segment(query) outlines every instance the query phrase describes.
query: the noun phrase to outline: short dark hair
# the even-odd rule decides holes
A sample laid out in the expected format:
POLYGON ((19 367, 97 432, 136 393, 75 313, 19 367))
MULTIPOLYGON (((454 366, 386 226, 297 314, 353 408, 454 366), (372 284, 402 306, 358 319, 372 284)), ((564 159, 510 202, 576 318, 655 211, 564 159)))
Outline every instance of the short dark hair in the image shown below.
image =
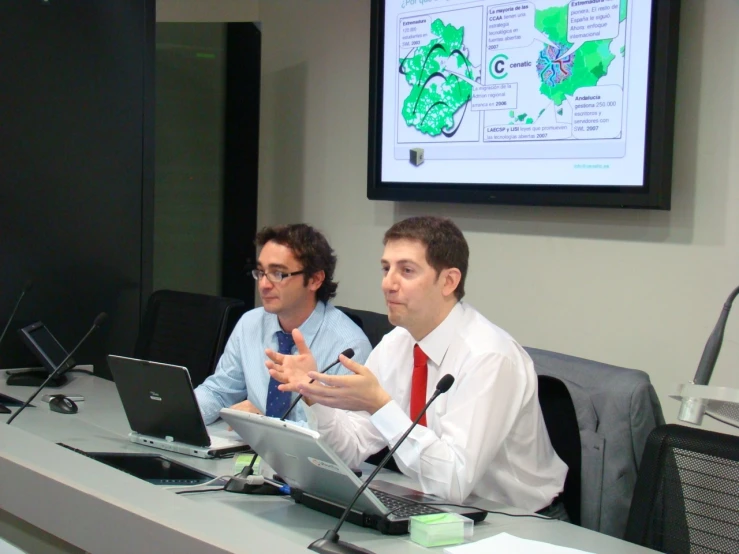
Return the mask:
POLYGON ((396 240, 414 240, 423 244, 426 248, 426 262, 436 270, 437 279, 442 269, 455 268, 460 269, 461 275, 460 281, 454 292, 457 300, 461 300, 465 293, 464 288, 469 262, 469 248, 462 232, 456 224, 449 218, 433 216, 416 216, 398 222, 388 229, 384 235, 383 244, 396 240))
POLYGON ((317 299, 326 302, 335 296, 338 285, 333 279, 337 258, 333 250, 323 234, 309 225, 301 223, 297 224, 283 225, 263 228, 256 234, 255 243, 260 248, 270 241, 290 248, 296 258, 302 265, 304 285, 308 283, 311 276, 320 271, 325 272, 325 277, 321 286, 316 292, 317 299))

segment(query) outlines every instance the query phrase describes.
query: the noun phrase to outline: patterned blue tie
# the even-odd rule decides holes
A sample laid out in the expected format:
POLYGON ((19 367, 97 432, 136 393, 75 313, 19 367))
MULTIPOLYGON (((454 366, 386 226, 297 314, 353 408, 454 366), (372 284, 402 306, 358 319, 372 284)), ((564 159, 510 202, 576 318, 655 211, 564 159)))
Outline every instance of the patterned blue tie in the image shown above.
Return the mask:
MULTIPOLYGON (((278 390, 278 387, 281 383, 270 376, 266 406, 266 416, 281 418, 289 406, 291 401, 291 393, 278 390)), ((286 333, 282 331, 277 331, 278 347, 278 353, 290 355, 295 344, 291 334, 286 333)))

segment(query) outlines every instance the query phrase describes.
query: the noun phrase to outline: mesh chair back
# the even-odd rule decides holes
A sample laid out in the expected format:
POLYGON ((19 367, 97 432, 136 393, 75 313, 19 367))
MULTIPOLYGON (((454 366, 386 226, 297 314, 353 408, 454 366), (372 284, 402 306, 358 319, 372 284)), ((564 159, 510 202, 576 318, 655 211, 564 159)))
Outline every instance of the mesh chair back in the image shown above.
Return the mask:
POLYGON ((184 366, 189 370, 193 387, 199 386, 214 370, 232 330, 239 317, 244 313, 245 306, 242 300, 167 290, 155 291, 150 297, 137 340, 134 356, 146 360, 184 366))
POLYGON ((560 380, 552 376, 538 375, 538 397, 543 416, 552 445, 556 453, 569 468, 560 498, 567 510, 570 520, 574 524, 581 525, 581 460, 582 459, 580 433, 575 408, 570 394, 565 384, 560 380))
POLYGON ((645 448, 632 502, 625 537, 628 541, 670 554, 697 553, 739 553, 739 437, 677 425, 664 425, 656 428, 650 435, 645 448))

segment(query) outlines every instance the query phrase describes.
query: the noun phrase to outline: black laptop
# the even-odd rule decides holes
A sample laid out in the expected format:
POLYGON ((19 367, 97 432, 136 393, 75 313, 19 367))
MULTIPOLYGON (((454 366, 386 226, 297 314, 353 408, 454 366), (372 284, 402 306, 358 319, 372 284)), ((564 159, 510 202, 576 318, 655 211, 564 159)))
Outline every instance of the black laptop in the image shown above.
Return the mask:
POLYGON ((108 360, 131 430, 128 439, 135 443, 202 458, 218 458, 249 449, 241 440, 208 432, 201 415, 187 369, 185 367, 117 356, 109 355, 108 360))

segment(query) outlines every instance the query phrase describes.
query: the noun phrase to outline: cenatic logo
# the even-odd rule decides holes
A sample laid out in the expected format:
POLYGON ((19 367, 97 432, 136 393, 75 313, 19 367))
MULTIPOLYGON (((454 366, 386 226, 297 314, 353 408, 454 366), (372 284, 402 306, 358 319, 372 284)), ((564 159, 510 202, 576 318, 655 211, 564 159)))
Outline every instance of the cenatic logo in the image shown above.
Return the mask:
POLYGON ((505 78, 509 74, 506 70, 506 60, 508 60, 508 56, 504 54, 498 54, 492 58, 489 65, 489 71, 491 76, 495 79, 501 79, 505 78))

